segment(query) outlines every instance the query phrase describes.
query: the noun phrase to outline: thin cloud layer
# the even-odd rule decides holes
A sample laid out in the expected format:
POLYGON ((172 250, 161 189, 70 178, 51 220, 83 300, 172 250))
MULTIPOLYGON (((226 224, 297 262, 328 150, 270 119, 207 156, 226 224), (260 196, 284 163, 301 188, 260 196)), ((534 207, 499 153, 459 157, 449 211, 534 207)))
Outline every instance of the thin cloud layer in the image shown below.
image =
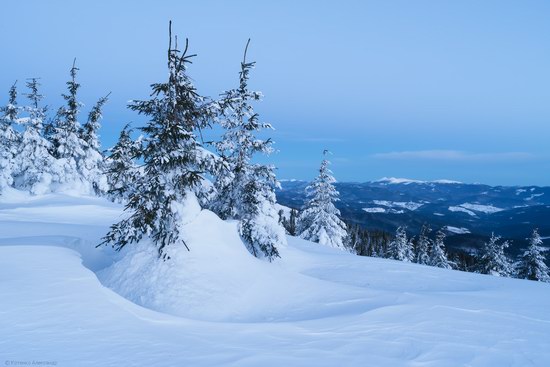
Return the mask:
POLYGON ((536 159, 536 155, 526 152, 487 152, 483 153, 452 150, 422 150, 418 151, 403 151, 372 154, 372 158, 394 160, 429 160, 452 161, 476 161, 493 162, 500 161, 504 162, 508 161, 524 161, 536 159))

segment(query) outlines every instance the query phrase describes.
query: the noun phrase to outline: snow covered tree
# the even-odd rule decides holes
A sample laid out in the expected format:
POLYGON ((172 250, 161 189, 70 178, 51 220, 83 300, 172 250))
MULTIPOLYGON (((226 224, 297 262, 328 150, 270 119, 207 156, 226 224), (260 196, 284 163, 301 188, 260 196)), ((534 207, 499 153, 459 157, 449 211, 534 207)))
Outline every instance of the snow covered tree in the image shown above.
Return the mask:
POLYGON ((129 198, 136 190, 136 186, 140 178, 139 169, 135 160, 140 156, 141 146, 140 141, 134 141, 131 137, 132 130, 128 123, 123 129, 115 146, 109 150, 110 154, 107 160, 107 178, 109 187, 108 194, 114 199, 118 201, 126 202, 129 198))
POLYGON ((544 252, 548 250, 540 245, 544 244, 536 228, 529 239, 529 246, 520 259, 517 269, 517 274, 518 278, 533 280, 535 281, 550 282, 550 271, 545 262, 544 252))
POLYGON ((254 68, 255 62, 246 62, 246 55, 250 39, 246 46, 239 76, 239 87, 223 93, 220 100, 217 104, 219 112, 219 122, 225 130, 220 141, 216 143, 216 149, 227 164, 228 170, 216 176, 214 184, 217 193, 211 205, 212 210, 223 219, 233 218, 241 221, 239 227, 241 235, 251 253, 257 257, 265 257, 270 261, 279 256, 277 246, 286 245, 284 230, 279 222, 275 206, 275 189, 279 184, 276 179, 273 166, 251 163, 254 154, 261 153, 268 155, 273 152, 271 139, 263 140, 256 136, 263 131, 272 129, 272 125, 259 121, 259 115, 254 111, 252 103, 261 100, 262 93, 249 90, 248 84, 250 71, 254 68))
POLYGON ((28 190, 31 194, 43 194, 50 191, 52 182, 58 179, 57 164, 56 160, 50 153, 49 149, 51 144, 43 136, 43 123, 45 119, 47 108, 39 105, 43 98, 38 89, 40 85, 37 79, 33 78, 26 83, 30 91, 27 96, 31 103, 25 110, 30 114, 28 118, 23 119, 25 128, 22 137, 20 148, 15 159, 17 170, 14 179, 16 188, 28 190))
POLYGON ((484 244, 483 251, 479 262, 480 268, 480 272, 483 274, 487 274, 507 277, 511 275, 513 271, 511 262, 505 254, 504 249, 510 246, 508 241, 499 242, 501 238, 500 236, 495 236, 493 232, 489 241, 484 244))
POLYGON ((279 209, 279 223, 283 226, 285 230, 288 235, 295 236, 296 234, 296 221, 298 213, 297 209, 291 208, 289 212, 289 218, 285 217, 285 213, 283 209, 279 209))
POLYGON ((77 184, 85 190, 87 186, 79 172, 78 166, 81 160, 85 155, 85 148, 86 144, 80 137, 80 132, 81 126, 78 120, 78 115, 82 106, 76 97, 80 86, 76 81, 76 77, 78 69, 74 62, 70 72, 71 79, 67 83, 68 93, 62 95, 66 102, 66 106, 64 106, 59 109, 56 117, 54 131, 51 137, 52 141, 52 155, 59 159, 59 163, 62 169, 60 173, 60 179, 61 183, 77 184))
MULTIPOLYGON (((318 175, 310 185, 306 189, 306 194, 308 198, 298 219, 298 232, 300 237, 307 240, 340 249, 345 250, 346 248, 345 244, 347 235, 347 228, 344 222, 339 218, 340 212, 334 204, 338 199, 339 194, 333 184, 335 180, 329 167, 330 162, 326 159, 323 159, 318 175)), ((324 156, 329 151, 324 150, 324 156)))
POLYGON ((428 236, 431 231, 428 225, 423 225, 420 233, 417 240, 416 245, 415 262, 419 264, 428 265, 430 262, 429 250, 431 245, 431 241, 428 236))
POLYGON ((430 260, 429 265, 433 266, 447 269, 451 269, 451 265, 447 257, 445 249, 444 241, 446 237, 445 233, 440 229, 436 234, 435 241, 430 242, 432 243, 430 254, 430 260))
POLYGON ((9 91, 9 100, 6 106, 2 107, 0 111, 0 194, 5 187, 12 186, 13 182, 14 159, 19 148, 21 135, 12 127, 17 122, 19 113, 19 108, 17 105, 17 94, 16 83, 14 83, 9 91))
POLYGON ((91 110, 89 114, 88 119, 80 131, 80 138, 85 143, 83 146, 83 155, 78 163, 79 170, 85 180, 91 183, 96 194, 105 193, 108 189, 107 180, 105 174, 106 166, 104 157, 100 150, 100 143, 98 133, 101 126, 100 121, 102 118, 102 108, 107 101, 110 93, 107 96, 100 98, 91 110))
POLYGON ((141 129, 146 135, 142 152, 144 174, 138 182, 135 192, 131 193, 125 209, 129 214, 126 218, 113 225, 104 239, 103 244, 110 244, 118 251, 128 244, 140 241, 147 234, 157 248, 159 257, 169 259, 168 249, 173 246, 187 246, 185 239, 184 219, 187 212, 198 206, 194 191, 204 179, 202 175, 207 172, 213 172, 219 163, 217 158, 203 148, 196 138, 196 129, 202 122, 205 112, 203 106, 204 98, 199 95, 186 72, 187 65, 193 55, 187 55, 188 45, 186 40, 184 52, 172 47, 171 22, 170 23, 170 39, 168 51, 168 65, 169 77, 167 82, 152 84, 152 99, 141 101, 132 101, 129 107, 138 113, 149 117, 149 122, 141 129))
POLYGON ((239 227, 240 233, 248 249, 255 257, 262 258, 272 261, 276 258, 280 257, 278 247, 286 244, 286 240, 284 228, 278 222, 277 212, 275 208, 275 196, 273 188, 276 182, 276 179, 272 168, 268 166, 257 165, 251 175, 246 181, 242 199, 242 208, 241 221, 239 227), (257 177, 262 179, 254 179, 257 177))
POLYGON ((406 227, 401 226, 397 228, 395 237, 389 244, 386 256, 388 258, 407 262, 411 262, 413 259, 412 243, 408 240, 406 232, 406 227))

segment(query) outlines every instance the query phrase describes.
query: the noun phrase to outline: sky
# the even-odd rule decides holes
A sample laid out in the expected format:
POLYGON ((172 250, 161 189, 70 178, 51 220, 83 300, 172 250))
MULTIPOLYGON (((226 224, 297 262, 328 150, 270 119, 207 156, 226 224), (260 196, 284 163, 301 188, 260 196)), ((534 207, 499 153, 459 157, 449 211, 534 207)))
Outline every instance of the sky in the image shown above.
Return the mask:
POLYGON ((151 83, 166 80, 167 21, 173 21, 173 34, 189 39, 190 51, 197 54, 188 70, 201 94, 214 98, 236 85, 246 39, 251 38, 248 58, 257 62, 249 86, 264 93, 264 100, 254 107, 264 121, 272 123, 276 130, 272 134, 278 152, 267 159, 278 167, 278 178, 310 180, 316 175, 324 149, 331 150, 332 169, 338 181, 368 181, 386 177, 404 177, 422 180, 448 179, 499 185, 550 185, 550 21, 550 1, 471 1, 209 1, 28 1, 2 3, 0 70, 0 103, 5 103, 9 87, 17 80, 22 88, 26 78, 40 77, 47 102, 54 111, 62 102, 61 97, 74 57, 77 61, 84 115, 98 98, 111 91, 110 101, 105 110, 101 134, 104 149, 114 144, 122 127, 129 122, 140 127, 146 120, 126 108, 128 100, 148 98, 151 83))

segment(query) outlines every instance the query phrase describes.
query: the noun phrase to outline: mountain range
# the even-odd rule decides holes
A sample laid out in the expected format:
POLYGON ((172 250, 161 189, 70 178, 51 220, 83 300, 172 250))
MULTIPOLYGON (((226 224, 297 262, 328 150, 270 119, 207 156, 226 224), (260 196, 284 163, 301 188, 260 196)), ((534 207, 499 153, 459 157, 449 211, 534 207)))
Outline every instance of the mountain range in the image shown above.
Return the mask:
MULTIPOLYGON (((447 245, 458 249, 469 250, 479 248, 493 232, 511 241, 510 251, 516 256, 525 245, 527 238, 534 228, 538 228, 543 237, 550 237, 550 187, 530 186, 492 186, 481 184, 470 184, 447 180, 427 181, 393 178, 384 178, 377 181, 359 183, 355 182, 339 182, 334 184, 340 193, 340 200, 337 204, 343 218, 367 229, 394 232, 398 226, 407 226, 407 231, 412 235, 417 235, 423 224, 428 224, 433 229, 442 229, 448 234, 447 245)), ((298 209, 302 207, 306 197, 304 192, 309 182, 297 180, 281 180, 281 189, 276 193, 279 204, 298 209)))

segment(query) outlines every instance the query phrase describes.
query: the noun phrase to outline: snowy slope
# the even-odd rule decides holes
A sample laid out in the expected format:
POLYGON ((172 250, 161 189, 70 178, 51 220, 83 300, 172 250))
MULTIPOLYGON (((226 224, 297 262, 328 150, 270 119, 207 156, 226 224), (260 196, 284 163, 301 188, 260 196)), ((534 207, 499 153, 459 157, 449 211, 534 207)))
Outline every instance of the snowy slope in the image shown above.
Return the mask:
POLYGON ((174 250, 172 263, 161 265, 152 261, 145 246, 137 246, 117 255, 108 248, 94 249, 94 245, 121 213, 121 207, 99 199, 52 195, 40 198, 22 196, 11 200, 0 200, 0 359, 8 361, 55 361, 61 366, 388 366, 550 366, 550 284, 478 275, 380 259, 359 257, 290 237, 288 247, 281 250, 282 259, 274 264, 265 263, 250 256, 240 244, 234 223, 221 221, 207 210, 199 213, 188 223, 190 252, 174 250), (170 270, 178 275, 165 282, 165 291, 160 292, 147 277, 170 270), (126 268, 129 273, 112 280, 117 267, 126 268), (133 302, 104 286, 108 283, 133 302))

